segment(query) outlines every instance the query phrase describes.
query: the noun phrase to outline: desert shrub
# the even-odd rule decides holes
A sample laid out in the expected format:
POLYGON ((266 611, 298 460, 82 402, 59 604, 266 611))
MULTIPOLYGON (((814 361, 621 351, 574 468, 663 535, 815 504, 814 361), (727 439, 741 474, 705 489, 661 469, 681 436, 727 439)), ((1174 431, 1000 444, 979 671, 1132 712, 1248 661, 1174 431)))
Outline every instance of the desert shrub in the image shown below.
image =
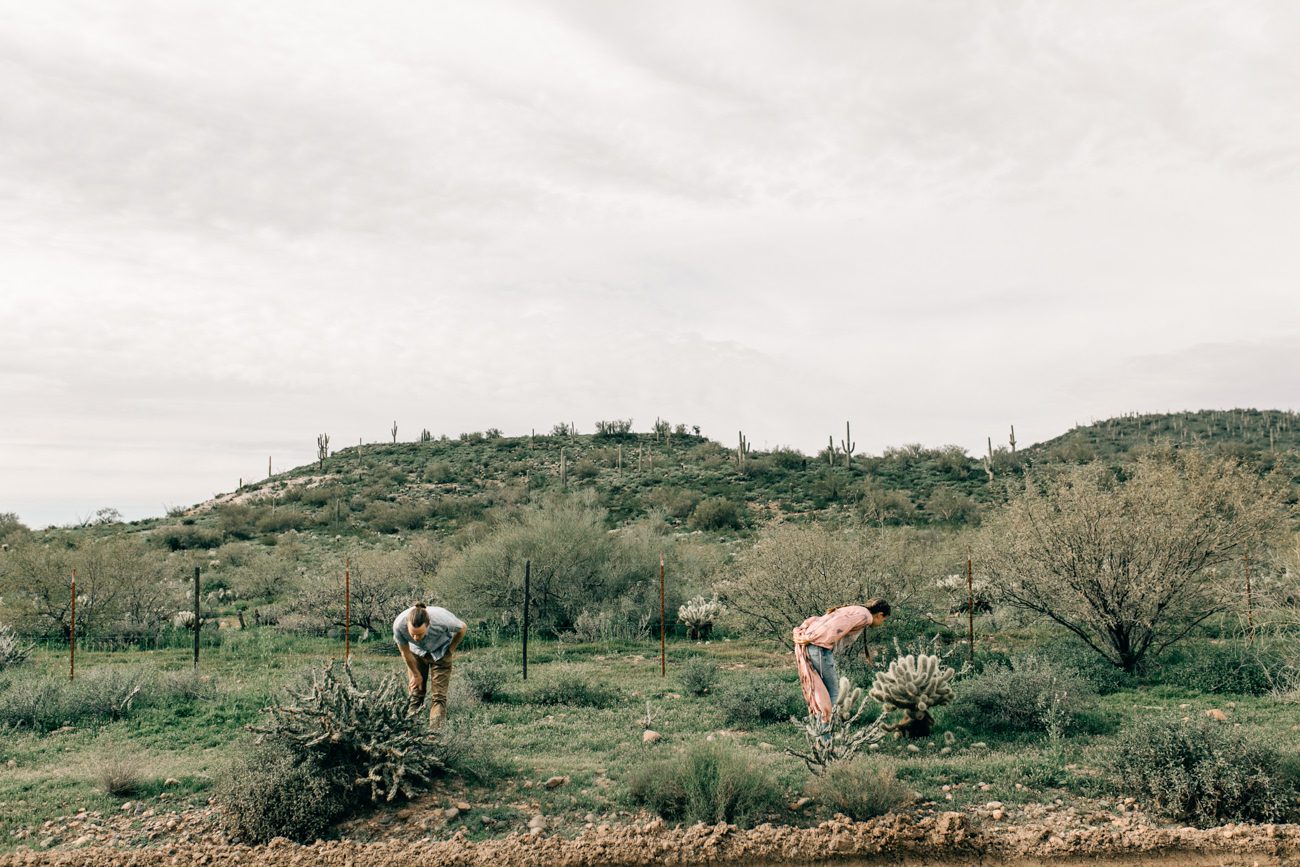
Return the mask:
POLYGON ((201 674, 190 667, 182 670, 165 672, 157 676, 146 697, 149 704, 167 704, 188 703, 215 699, 218 693, 218 682, 213 676, 201 674))
POLYGON ((372 801, 408 798, 427 790, 433 778, 442 775, 461 759, 461 744, 429 727, 420 714, 407 714, 408 698, 404 678, 388 677, 371 689, 357 683, 349 666, 334 662, 311 675, 306 685, 288 690, 288 702, 270 708, 268 718, 251 728, 263 742, 283 747, 300 764, 312 764, 331 776, 337 774, 352 782, 350 797, 360 800, 366 795, 372 801))
POLYGON ((703 656, 692 656, 685 661, 679 672, 679 680, 684 690, 691 695, 700 696, 707 694, 713 690, 720 678, 720 674, 717 664, 703 656))
POLYGON ((575 672, 562 672, 541 683, 528 694, 529 703, 544 705, 568 705, 592 707, 607 707, 617 702, 619 695, 615 690, 594 682, 575 672))
POLYGON ((35 646, 22 641, 14 630, 5 625, 0 625, 0 672, 25 663, 35 646))
POLYGON ((141 671, 118 666, 89 669, 71 683, 60 676, 33 676, 15 680, 0 696, 0 725, 47 731, 66 725, 112 721, 127 717, 141 699, 149 684, 147 676, 141 671))
POLYGON ((384 533, 394 533, 404 530, 413 530, 422 528, 429 515, 428 507, 418 503, 395 503, 373 502, 365 509, 362 519, 377 531, 384 533))
POLYGON ((139 793, 143 786, 144 780, 139 768, 130 758, 110 758, 100 765, 97 772, 97 781, 102 791, 111 796, 120 798, 131 797, 139 793))
POLYGON ((425 482, 437 484, 449 483, 455 481, 457 477, 454 469, 448 461, 432 461, 425 467, 422 477, 425 482))
POLYGON ((727 741, 698 743, 676 755, 648 763, 634 770, 629 779, 629 795, 633 802, 647 807, 667 819, 709 823, 726 822, 750 827, 782 807, 784 792, 764 763, 744 754, 739 748, 727 741))
POLYGON ((311 522, 309 516, 302 511, 292 508, 281 507, 276 509, 263 510, 256 523, 256 527, 259 533, 268 534, 282 533, 291 530, 304 530, 311 522))
POLYGON ((712 497, 703 500, 693 509, 688 520, 688 525, 691 529, 708 530, 739 529, 743 523, 740 511, 734 502, 724 497, 712 497))
POLYGON ((1086 646, 1076 641, 1065 639, 1045 642, 1035 650, 1035 655, 1076 674, 1088 683, 1100 696, 1134 688, 1134 676, 1115 666, 1086 646))
MULTIPOLYGON (((642 611, 630 600, 621 600, 595 611, 583 609, 574 621, 571 636, 582 642, 591 643, 624 640, 633 641, 644 640, 649 637, 652 615, 642 611)), ((570 634, 561 634, 563 640, 570 634)))
POLYGON ((1284 680, 1291 667, 1286 659, 1270 649, 1249 646, 1239 640, 1221 643, 1209 643, 1181 648, 1174 659, 1161 666, 1158 676, 1161 681, 1192 687, 1202 692, 1216 694, 1266 695, 1284 680))
POLYGON ((62 698, 64 680, 50 677, 20 679, 9 683, 7 688, 0 692, 0 728, 11 727, 30 728, 40 731, 48 731, 63 725, 62 698))
MULTIPOLYGON (((534 507, 519 510, 494 526, 488 534, 471 543, 441 567, 434 588, 453 610, 462 609, 509 618, 517 617, 522 604, 522 572, 525 561, 532 561, 531 584, 534 624, 540 629, 559 633, 570 630, 583 610, 607 608, 639 593, 650 594, 650 583, 645 580, 646 559, 638 563, 623 555, 638 534, 628 532, 612 535, 606 529, 607 514, 591 490, 567 497, 546 497, 534 507)), ((658 611, 657 591, 652 609, 658 611)))
POLYGON ((1153 810, 1177 820, 1208 827, 1230 821, 1278 822, 1296 815, 1296 780, 1286 772, 1275 749, 1254 743, 1227 726, 1212 720, 1146 719, 1124 732, 1111 753, 1111 765, 1120 786, 1153 810))
POLYGON ((481 702, 489 702, 499 695, 502 688, 509 678, 509 669, 501 663, 490 661, 481 661, 462 666, 462 677, 471 695, 481 702))
POLYGON ((599 475, 599 469, 595 462, 589 459, 585 458, 576 463, 573 469, 574 478, 581 480, 587 480, 595 478, 599 475))
POLYGON ((815 775, 807 793, 819 804, 830 810, 860 821, 883 815, 906 806, 913 799, 913 793, 905 784, 897 780, 893 767, 881 764, 878 757, 861 757, 848 761, 828 764, 823 774, 815 775))
POLYGON ((301 760, 282 746, 260 746, 234 762, 219 778, 215 788, 214 797, 227 830, 244 842, 262 844, 280 836, 300 842, 308 842, 318 837, 348 810, 348 780, 337 771, 328 773, 310 761, 301 760))
POLYGON ((747 728, 760 724, 767 724, 786 721, 794 713, 800 713, 801 700, 796 696, 796 691, 788 682, 750 675, 736 678, 727 682, 717 690, 717 702, 728 725, 747 728))
POLYGON ((701 495, 697 492, 674 487, 656 487, 647 493, 644 499, 648 505, 662 510, 670 516, 680 520, 686 520, 701 501, 701 495))
POLYGON ((947 721, 975 731, 997 734, 1010 733, 1041 733, 1046 731, 1049 712, 1056 715, 1056 721, 1065 723, 1067 730, 1095 705, 1095 691, 1082 677, 1066 668, 1033 655, 1015 658, 1009 666, 998 665, 989 667, 979 674, 961 681, 956 691, 956 697, 946 716, 947 721))
POLYGON ((157 538, 164 546, 173 551, 216 548, 222 543, 222 536, 219 531, 187 525, 169 527, 160 531, 157 538))

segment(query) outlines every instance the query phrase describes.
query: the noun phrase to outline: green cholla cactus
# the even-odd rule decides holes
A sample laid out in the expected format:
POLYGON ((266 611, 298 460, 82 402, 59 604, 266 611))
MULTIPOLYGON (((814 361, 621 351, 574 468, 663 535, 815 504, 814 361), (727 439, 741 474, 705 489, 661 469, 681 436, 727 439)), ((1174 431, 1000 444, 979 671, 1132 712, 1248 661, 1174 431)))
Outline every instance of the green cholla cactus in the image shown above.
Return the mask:
POLYGON ((722 613, 723 607, 716 595, 707 601, 703 596, 695 597, 679 607, 678 614, 678 620, 687 626, 689 637, 694 640, 703 640, 708 638, 715 622, 722 613))
MULTIPOLYGON (((811 771, 819 774, 831 763, 848 759, 863 749, 877 748, 885 733, 883 713, 863 726, 862 719, 868 710, 868 698, 861 687, 855 688, 848 678, 840 678, 838 699, 833 706, 829 723, 824 723, 814 714, 810 713, 802 723, 807 744, 806 753, 787 748, 787 753, 804 760, 811 771)), ((791 716, 791 722, 799 725, 801 721, 791 716)))
POLYGON ((877 673, 869 696, 880 702, 886 711, 903 710, 904 714, 899 723, 883 726, 886 730, 912 737, 924 737, 930 734, 933 724, 931 709, 949 703, 954 696, 950 683, 955 674, 955 670, 943 664, 938 656, 929 654, 910 654, 894 660, 886 671, 877 673))
POLYGON ((419 714, 408 713, 408 698, 403 678, 388 678, 371 690, 358 684, 349 665, 334 662, 317 672, 303 689, 289 689, 289 703, 269 708, 269 717, 263 724, 248 727, 261 741, 284 746, 298 761, 310 760, 325 771, 345 774, 357 791, 368 789, 371 801, 391 801, 400 796, 409 798, 428 790, 432 778, 448 771, 447 748, 440 731, 431 731, 419 714))

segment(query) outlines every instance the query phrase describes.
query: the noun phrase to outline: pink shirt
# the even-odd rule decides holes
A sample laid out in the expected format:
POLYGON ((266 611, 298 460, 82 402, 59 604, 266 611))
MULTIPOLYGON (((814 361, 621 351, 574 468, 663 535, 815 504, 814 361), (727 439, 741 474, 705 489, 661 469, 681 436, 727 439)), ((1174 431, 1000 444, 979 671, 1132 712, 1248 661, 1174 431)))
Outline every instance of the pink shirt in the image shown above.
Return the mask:
POLYGON ((841 607, 828 614, 808 618, 793 631, 796 644, 810 644, 828 649, 834 649, 836 645, 853 638, 872 623, 875 615, 863 606, 850 605, 841 607))

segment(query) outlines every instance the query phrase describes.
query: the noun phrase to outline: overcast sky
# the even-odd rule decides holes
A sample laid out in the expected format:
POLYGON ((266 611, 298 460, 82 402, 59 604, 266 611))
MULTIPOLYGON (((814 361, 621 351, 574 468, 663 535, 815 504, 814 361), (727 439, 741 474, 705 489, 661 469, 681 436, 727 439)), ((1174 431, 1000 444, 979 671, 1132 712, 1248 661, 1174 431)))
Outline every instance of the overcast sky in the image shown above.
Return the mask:
POLYGON ((659 415, 730 444, 742 428, 757 448, 786 444, 811 452, 851 419, 860 454, 911 441, 979 449, 1014 423, 1022 445, 1125 411, 1295 406, 1300 333, 1300 6, 1288 2, 699 2, 90 2, 2 0, 0 27, 0 506, 34 527, 72 522, 106 506, 139 518, 203 500, 262 474, 311 461, 320 431, 336 445, 384 440, 397 419, 400 439, 497 427, 516 435, 572 419, 584 433, 600 418, 630 417, 643 430, 659 415))

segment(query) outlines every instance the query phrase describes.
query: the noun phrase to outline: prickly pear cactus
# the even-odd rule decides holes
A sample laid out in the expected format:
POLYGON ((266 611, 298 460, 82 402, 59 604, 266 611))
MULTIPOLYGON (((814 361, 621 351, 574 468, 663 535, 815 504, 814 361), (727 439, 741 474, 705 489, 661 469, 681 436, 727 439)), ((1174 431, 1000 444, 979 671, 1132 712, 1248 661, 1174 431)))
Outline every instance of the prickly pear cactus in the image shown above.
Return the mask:
POLYGON ((924 737, 930 734, 933 724, 930 709, 949 703, 954 695, 950 682, 955 674, 955 670, 943 664, 938 656, 927 654, 905 655, 894 660, 886 671, 877 673, 869 696, 882 704, 886 711, 903 710, 903 716, 897 723, 885 725, 885 730, 912 737, 924 737))
POLYGON ((824 723, 813 713, 801 721, 791 716, 791 721, 797 725, 802 724, 807 743, 807 752, 787 749, 788 753, 804 760, 810 770, 819 773, 833 762, 848 759, 864 748, 869 749, 877 746, 885 734, 883 714, 868 722, 862 720, 868 708, 868 699, 862 688, 853 686, 848 678, 841 678, 837 700, 833 705, 830 722, 824 723))

